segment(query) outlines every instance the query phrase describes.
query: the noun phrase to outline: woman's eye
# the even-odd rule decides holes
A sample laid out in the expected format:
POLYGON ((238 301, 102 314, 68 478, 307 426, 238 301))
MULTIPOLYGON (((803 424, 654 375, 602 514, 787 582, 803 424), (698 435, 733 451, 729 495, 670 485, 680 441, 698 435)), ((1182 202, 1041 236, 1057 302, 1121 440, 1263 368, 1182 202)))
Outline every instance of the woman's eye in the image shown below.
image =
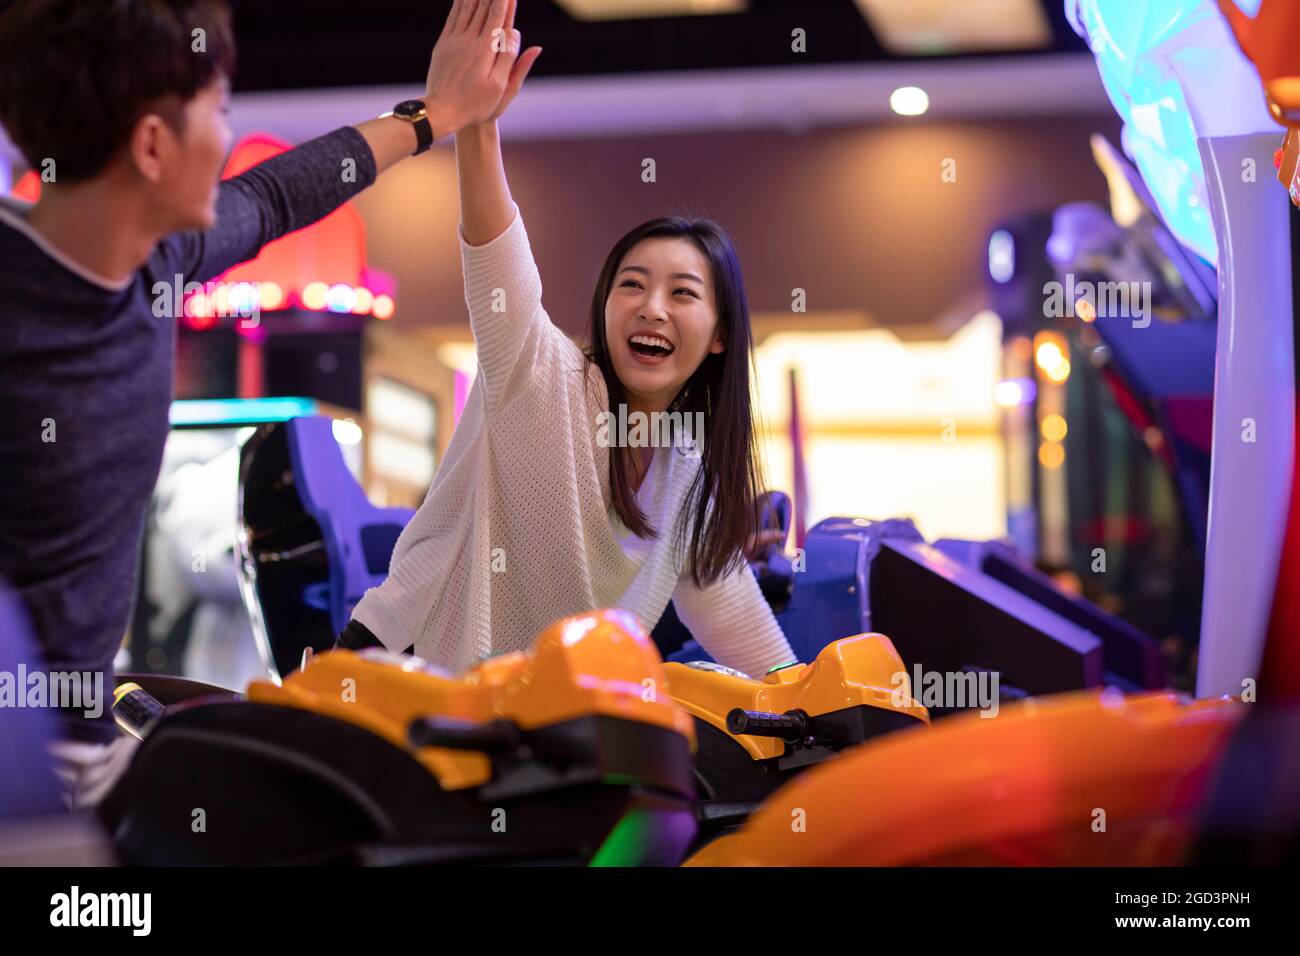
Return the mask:
POLYGON ((633 280, 627 279, 629 280, 624 280, 621 284, 622 287, 633 287, 640 288, 640 284, 633 280))
POLYGON ((694 291, 690 289, 684 288, 680 288, 674 291, 680 293, 684 293, 693 297, 698 297, 694 291))

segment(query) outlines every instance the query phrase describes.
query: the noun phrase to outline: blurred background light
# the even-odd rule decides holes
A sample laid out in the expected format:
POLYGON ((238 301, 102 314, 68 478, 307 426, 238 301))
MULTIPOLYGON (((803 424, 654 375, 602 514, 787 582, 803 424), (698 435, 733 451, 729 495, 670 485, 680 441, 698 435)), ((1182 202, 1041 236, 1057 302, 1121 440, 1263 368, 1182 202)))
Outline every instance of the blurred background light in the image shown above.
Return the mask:
POLYGON ((914 86, 905 86, 894 90, 890 96, 890 107, 896 114, 907 116, 915 116, 924 114, 929 106, 929 99, 924 90, 914 86))

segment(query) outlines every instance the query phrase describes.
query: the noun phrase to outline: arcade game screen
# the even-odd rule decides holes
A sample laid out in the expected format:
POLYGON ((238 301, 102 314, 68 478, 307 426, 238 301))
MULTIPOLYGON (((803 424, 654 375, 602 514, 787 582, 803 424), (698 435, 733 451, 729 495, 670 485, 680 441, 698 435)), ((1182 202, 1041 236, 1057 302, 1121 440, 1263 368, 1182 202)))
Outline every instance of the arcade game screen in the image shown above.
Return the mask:
MULTIPOLYGON (((502 866, 526 884, 510 900, 545 901, 535 870, 640 868, 678 901, 689 880, 722 880, 711 900, 734 899, 757 868, 798 868, 823 917, 858 911, 864 890, 883 911, 985 932, 1193 930, 1224 940, 1281 921, 1273 872, 1300 856, 1300 515, 1296 395, 1300 222, 1300 3, 1289 0, 298 0, 0 0, 0 865, 2 926, 192 940, 235 892, 299 915, 293 933, 322 932, 319 901, 345 892, 367 927, 392 917, 393 884, 413 868, 458 867, 447 902, 510 930, 492 909, 502 866)), ((586 876, 566 900, 625 896, 615 874, 586 876)), ((602 907, 625 937, 635 905, 602 907)))

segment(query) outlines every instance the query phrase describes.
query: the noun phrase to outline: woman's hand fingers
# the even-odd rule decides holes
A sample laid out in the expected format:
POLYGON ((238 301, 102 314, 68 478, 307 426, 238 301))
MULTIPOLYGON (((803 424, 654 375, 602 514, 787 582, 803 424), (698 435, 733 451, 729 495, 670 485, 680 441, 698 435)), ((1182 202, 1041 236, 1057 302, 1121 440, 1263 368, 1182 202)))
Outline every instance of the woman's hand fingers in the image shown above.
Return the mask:
POLYGON ((497 119, 504 113, 520 89, 530 70, 542 51, 542 47, 533 47, 526 51, 514 62, 507 85, 500 102, 491 119, 497 119))
POLYGON ((517 94, 533 65, 540 56, 542 50, 540 46, 531 48, 518 59, 512 71, 511 78, 507 90, 508 95, 512 99, 517 94))
POLYGON ((494 40, 494 49, 498 54, 492 66, 491 71, 492 78, 497 82, 502 84, 503 90, 507 87, 514 67, 518 64, 517 58, 522 42, 521 34, 516 29, 499 35, 499 41, 494 40))

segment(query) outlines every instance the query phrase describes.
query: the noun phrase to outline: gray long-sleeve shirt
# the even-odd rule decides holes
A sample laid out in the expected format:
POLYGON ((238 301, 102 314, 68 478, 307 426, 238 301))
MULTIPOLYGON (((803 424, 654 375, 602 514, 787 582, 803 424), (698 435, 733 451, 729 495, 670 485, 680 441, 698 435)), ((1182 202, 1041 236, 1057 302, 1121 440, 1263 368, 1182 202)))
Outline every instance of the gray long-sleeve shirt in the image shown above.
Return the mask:
MULTIPOLYGON (((28 606, 49 671, 103 674, 103 689, 111 700, 113 656, 121 645, 131 609, 138 542, 163 453, 173 386, 174 318, 155 318, 155 283, 203 282, 256 255, 264 244, 321 219, 375 180, 375 160, 363 136, 346 126, 267 161, 220 185, 215 227, 171 235, 158 244, 143 267, 123 283, 114 284, 87 271, 48 245, 25 221, 26 206, 0 198, 0 578, 8 578, 28 606)), ((116 732, 105 699, 99 719, 87 719, 80 708, 65 712, 68 737, 99 742, 111 740, 116 732)))

